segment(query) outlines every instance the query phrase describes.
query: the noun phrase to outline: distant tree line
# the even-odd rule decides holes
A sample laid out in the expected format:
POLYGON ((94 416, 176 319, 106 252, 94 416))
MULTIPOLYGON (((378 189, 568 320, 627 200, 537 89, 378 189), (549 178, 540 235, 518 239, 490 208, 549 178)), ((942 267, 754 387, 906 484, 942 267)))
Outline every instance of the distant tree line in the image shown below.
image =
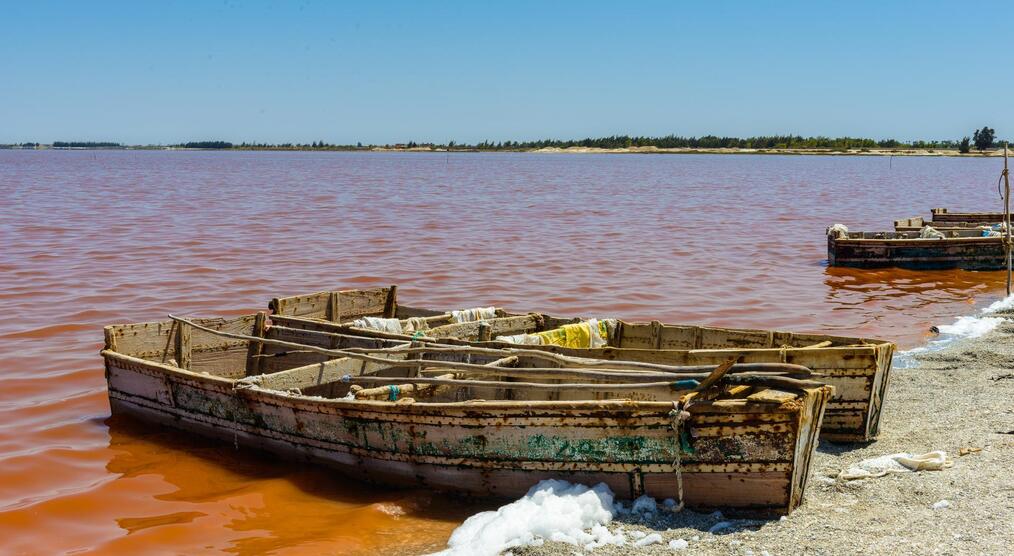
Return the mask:
MULTIPOLYGON (((449 141, 445 144, 410 141, 387 145, 331 144, 322 140, 309 143, 270 143, 246 142, 235 144, 225 141, 196 141, 171 145, 178 148, 204 149, 283 150, 367 150, 379 147, 387 149, 419 149, 469 151, 523 151, 551 148, 565 149, 575 147, 606 149, 639 148, 678 149, 747 149, 768 150, 791 149, 798 150, 817 149, 842 151, 849 150, 892 149, 956 150, 968 154, 973 146, 980 151, 989 150, 999 143, 992 128, 985 126, 974 131, 973 137, 964 137, 961 141, 945 140, 903 142, 895 139, 873 139, 869 138, 786 135, 759 136, 744 138, 711 135, 686 137, 673 134, 658 137, 618 135, 570 140, 549 139, 526 141, 496 141, 486 140, 473 144, 449 141)), ((58 141, 53 143, 53 147, 106 148, 126 148, 123 144, 112 142, 76 142, 58 141)), ((0 146, 1 147, 39 147, 39 143, 23 143, 0 146)), ((146 148, 161 148, 156 145, 146 148)))
MULTIPOLYGON (((952 140, 903 142, 895 139, 874 140, 869 138, 841 137, 834 138, 825 136, 807 137, 796 135, 759 136, 746 138, 714 136, 688 137, 673 135, 658 137, 615 135, 606 137, 575 140, 561 140, 549 139, 534 141, 511 141, 501 142, 483 141, 473 146, 479 150, 519 150, 580 147, 610 149, 638 147, 653 147, 663 149, 681 148, 702 149, 734 148, 747 149, 864 149, 886 148, 955 149, 958 143, 952 140)), ((467 148, 467 145, 456 145, 460 148, 467 148)))
POLYGON ((119 148, 123 146, 121 143, 113 142, 97 142, 75 141, 54 141, 51 147, 58 148, 119 148))
POLYGON ((195 142, 190 142, 173 145, 175 147, 181 148, 204 149, 229 149, 233 148, 233 144, 225 141, 199 141, 195 142))

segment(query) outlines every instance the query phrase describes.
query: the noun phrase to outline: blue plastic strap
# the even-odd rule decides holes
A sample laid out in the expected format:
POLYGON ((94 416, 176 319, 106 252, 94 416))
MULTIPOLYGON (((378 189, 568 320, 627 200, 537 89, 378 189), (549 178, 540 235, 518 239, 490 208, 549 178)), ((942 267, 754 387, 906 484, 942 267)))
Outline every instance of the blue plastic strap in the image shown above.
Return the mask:
POLYGON ((389 401, 397 401, 400 393, 400 388, 396 385, 389 385, 389 401))
POLYGON ((700 382, 694 379, 685 379, 677 381, 672 385, 674 390, 691 390, 699 386, 700 382))

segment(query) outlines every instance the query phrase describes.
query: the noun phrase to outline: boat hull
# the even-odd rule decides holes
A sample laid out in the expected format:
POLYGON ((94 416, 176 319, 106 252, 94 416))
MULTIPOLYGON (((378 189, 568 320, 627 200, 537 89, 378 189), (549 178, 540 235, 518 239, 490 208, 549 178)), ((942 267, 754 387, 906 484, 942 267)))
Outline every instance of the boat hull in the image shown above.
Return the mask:
MULTIPOLYGON (((425 487, 467 495, 502 497, 519 497, 540 479, 557 478, 587 483, 604 482, 623 499, 646 494, 660 499, 677 497, 675 461, 680 441, 671 428, 670 403, 621 401, 563 402, 506 402, 435 404, 368 402, 318 398, 256 388, 236 388, 236 380, 197 373, 107 350, 103 352, 112 411, 236 444, 269 451, 284 457, 329 465, 352 477, 393 486, 425 487)), ((699 510, 720 509, 747 514, 785 514, 801 502, 829 388, 810 388, 793 401, 780 404, 748 403, 741 400, 693 405, 688 425, 695 453, 683 455, 682 470, 686 505, 699 510)))
POLYGON ((940 239, 865 239, 840 238, 828 235, 828 261, 830 266, 864 268, 879 268, 892 267, 921 270, 958 269, 984 271, 1006 269, 1007 255, 1003 237, 951 237, 940 239))

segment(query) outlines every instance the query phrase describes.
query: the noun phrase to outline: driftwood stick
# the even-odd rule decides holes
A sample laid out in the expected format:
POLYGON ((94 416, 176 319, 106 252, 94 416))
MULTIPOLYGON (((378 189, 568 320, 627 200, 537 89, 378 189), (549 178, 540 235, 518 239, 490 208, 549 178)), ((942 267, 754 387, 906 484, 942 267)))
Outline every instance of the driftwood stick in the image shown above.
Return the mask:
MULTIPOLYGON (((440 385, 428 384, 408 383, 399 385, 399 391, 404 394, 415 393, 419 394, 428 392, 436 389, 440 385)), ((356 399, 386 397, 390 396, 390 389, 387 387, 374 387, 376 388, 365 389, 355 392, 356 399)), ((509 356, 486 364, 485 367, 491 367, 494 372, 496 367, 504 367, 516 363, 519 359, 515 356, 509 356)), ((447 373, 434 377, 441 379, 455 379, 462 373, 447 373)), ((445 373, 447 369, 420 369, 419 374, 427 372, 436 372, 445 373)))
MULTIPOLYGON (((540 350, 513 348, 491 348, 467 346, 451 346, 426 342, 424 347, 358 348, 347 348, 348 352, 365 354, 381 352, 386 353, 418 353, 422 352, 472 354, 488 354, 493 355, 507 353, 569 365, 590 366, 606 366, 616 369, 645 370, 675 372, 689 372, 710 371, 715 369, 715 365, 678 366, 633 361, 607 360, 564 355, 540 350)), ((783 363, 751 363, 741 364, 737 363, 732 367, 731 372, 762 371, 780 371, 803 375, 813 375, 812 371, 805 366, 783 363)))
POLYGON ((708 390, 719 382, 724 377, 740 358, 740 357, 730 358, 730 359, 713 370, 700 384, 695 390, 700 391, 708 390))
MULTIPOLYGON (((378 386, 380 387, 368 388, 357 391, 354 395, 356 399, 366 399, 389 398, 391 390, 388 386, 378 386)), ((439 387, 439 384, 405 383, 407 384, 398 384, 398 389, 400 394, 425 393, 439 387)), ((450 380, 455 378, 455 373, 449 373, 434 378, 450 380)))
MULTIPOLYGON (((555 384, 523 382, 471 380, 467 379, 452 379, 437 377, 419 377, 409 379, 412 383, 453 386, 460 386, 502 388, 522 388, 542 390, 567 390, 606 391, 636 389, 670 388, 674 391, 690 391, 690 388, 678 388, 673 381, 642 383, 607 383, 599 384, 577 383, 555 384)), ((346 379, 353 384, 374 384, 397 385, 405 384, 406 378, 401 377, 350 376, 346 379)))
POLYGON ((801 390, 826 386, 826 384, 815 381, 797 379, 785 376, 781 376, 746 374, 730 374, 723 377, 723 382, 729 384, 769 387, 782 389, 801 390))
MULTIPOLYGON (((653 382, 691 379, 702 381, 709 377, 712 373, 683 373, 679 374, 639 371, 563 368, 491 368, 487 369, 457 370, 454 376, 467 377, 510 377, 534 379, 550 379, 579 378, 589 380, 617 380, 635 382, 653 382)), ((420 376, 440 375, 447 372, 447 368, 441 368, 439 363, 435 362, 433 366, 419 371, 420 376)), ((748 376, 760 378, 767 377, 778 377, 793 378, 782 374, 760 373, 735 374, 735 376, 748 376)), ((733 382, 729 379, 734 375, 727 375, 719 382, 733 382)))
POLYGON ((505 357, 491 362, 484 365, 486 367, 508 367, 514 364, 516 364, 519 360, 518 356, 511 356, 505 357))

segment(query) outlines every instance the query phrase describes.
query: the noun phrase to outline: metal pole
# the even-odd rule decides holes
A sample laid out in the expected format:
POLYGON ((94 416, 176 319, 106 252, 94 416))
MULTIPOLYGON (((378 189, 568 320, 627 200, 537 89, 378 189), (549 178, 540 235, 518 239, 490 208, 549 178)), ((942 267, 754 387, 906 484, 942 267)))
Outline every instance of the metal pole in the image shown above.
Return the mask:
POLYGON ((1004 195, 1005 206, 1004 210, 1005 216, 1005 241, 1007 260, 1007 275, 1006 288, 1007 296, 1011 296, 1012 286, 1012 249, 1011 228, 1010 205, 1010 186, 1008 166, 1008 143, 1005 141, 1004 150, 1004 165, 1003 174, 1005 185, 1005 197, 1004 195))

